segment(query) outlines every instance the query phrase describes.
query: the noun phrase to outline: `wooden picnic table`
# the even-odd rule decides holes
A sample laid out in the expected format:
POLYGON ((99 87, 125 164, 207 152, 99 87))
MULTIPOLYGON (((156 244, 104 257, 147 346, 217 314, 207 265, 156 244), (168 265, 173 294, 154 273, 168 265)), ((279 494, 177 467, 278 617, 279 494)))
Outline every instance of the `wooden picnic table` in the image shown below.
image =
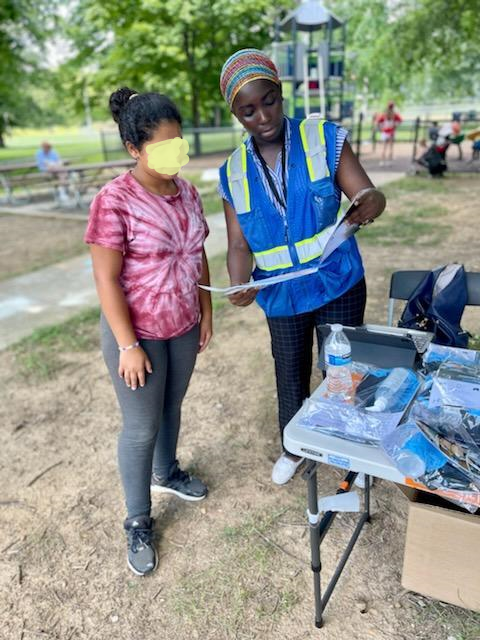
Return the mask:
POLYGON ((44 178, 41 178, 41 174, 38 170, 36 161, 22 162, 19 161, 15 162, 10 162, 0 163, 0 199, 10 204, 14 204, 18 201, 14 194, 14 189, 19 188, 24 194, 23 199, 25 199, 25 194, 28 193, 28 187, 38 180, 44 181, 44 178))
POLYGON ((26 170, 33 169, 37 167, 36 161, 22 162, 18 161, 16 162, 0 162, 0 173, 10 173, 16 171, 25 169, 26 170))
MULTIPOLYGON (((33 160, 30 161, 0 162, 0 200, 10 204, 15 204, 30 200, 32 189, 51 190, 55 193, 55 189, 61 182, 53 172, 42 172, 38 170, 37 162, 33 160), (20 190, 20 197, 17 197, 20 190)), ((64 160, 63 163, 66 167, 72 160, 64 160)))
MULTIPOLYGON (((36 173, 42 173, 37 168, 37 161, 29 161, 1 162, 0 160, 0 174, 6 174, 15 172, 25 170, 37 169, 36 173)), ((60 160, 65 165, 70 165, 73 159, 60 160)))
POLYGON ((69 161, 64 161, 63 166, 51 171, 38 171, 36 162, 15 162, 0 164, 0 190, 4 192, 3 200, 11 205, 30 201, 32 197, 32 191, 38 192, 48 190, 60 206, 79 207, 83 204, 82 200, 89 188, 99 188, 117 175, 120 169, 134 167, 135 161, 131 158, 91 163, 80 163, 74 164, 69 161), (68 201, 64 196, 60 203, 58 195, 61 190, 68 192, 68 201), (20 197, 16 197, 20 191, 20 197))
POLYGON ((72 198, 74 206, 81 207, 84 195, 88 192, 89 188, 99 189, 107 182, 119 174, 118 170, 125 169, 135 166, 135 161, 130 157, 124 159, 91 163, 82 163, 68 166, 65 170, 68 174, 68 179, 69 191, 72 198))
POLYGON ((131 158, 126 158, 124 159, 98 162, 96 163, 90 163, 72 164, 65 168, 68 172, 75 171, 81 172, 89 170, 97 171, 101 171, 107 169, 127 167, 135 165, 135 161, 131 158))

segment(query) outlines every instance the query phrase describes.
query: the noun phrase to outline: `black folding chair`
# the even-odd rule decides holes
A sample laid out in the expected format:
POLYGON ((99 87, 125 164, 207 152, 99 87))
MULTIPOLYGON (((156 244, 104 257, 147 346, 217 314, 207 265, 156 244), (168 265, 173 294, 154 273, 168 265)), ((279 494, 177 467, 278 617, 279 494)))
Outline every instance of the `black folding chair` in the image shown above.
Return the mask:
MULTIPOLYGON (((389 299, 387 311, 387 324, 393 327, 393 317, 395 300, 407 300, 421 281, 430 271, 397 271, 393 273, 391 277, 389 299)), ((466 272, 467 282, 467 288, 468 294, 467 305, 480 306, 480 272, 466 272)))

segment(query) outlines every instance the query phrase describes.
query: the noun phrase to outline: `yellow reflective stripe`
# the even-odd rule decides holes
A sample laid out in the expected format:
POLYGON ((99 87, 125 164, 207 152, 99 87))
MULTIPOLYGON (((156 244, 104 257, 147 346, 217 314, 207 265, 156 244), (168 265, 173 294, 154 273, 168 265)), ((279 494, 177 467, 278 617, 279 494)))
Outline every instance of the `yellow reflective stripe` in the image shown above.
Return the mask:
POLYGON ((251 209, 250 191, 247 176, 247 153, 245 144, 243 144, 229 156, 227 163, 227 178, 235 211, 239 214, 248 213, 251 209))
POLYGON ((320 236, 325 235, 325 231, 320 232, 309 238, 295 243, 295 247, 300 247, 305 245, 310 244, 318 239, 320 236))
POLYGON ((241 156, 242 170, 245 174, 246 173, 247 163, 247 157, 246 146, 243 142, 240 148, 241 148, 241 156))
POLYGON ((288 250, 288 246, 286 245, 282 245, 284 246, 278 246, 271 249, 259 252, 255 252, 255 255, 261 256, 266 255, 277 253, 288 250))
POLYGON ((242 151, 242 170, 244 175, 243 182, 244 193, 245 201, 245 205, 246 211, 251 211, 250 200, 250 191, 248 182, 247 177, 247 152, 245 143, 242 143, 241 147, 242 151))
MULTIPOLYGON (((324 147, 326 150, 326 145, 324 127, 326 121, 324 120, 319 120, 318 125, 319 134, 321 143, 324 147)), ((325 166, 326 170, 325 172, 325 176, 328 177, 330 176, 330 172, 328 167, 328 163, 326 159, 326 151, 325 153, 325 166)))
POLYGON ((300 129, 302 144, 304 149, 306 160, 307 167, 310 179, 310 181, 314 181, 315 177, 312 163, 311 158, 309 154, 309 147, 307 138, 305 130, 305 125, 306 121, 303 120, 300 125, 300 129))
MULTIPOLYGON (((326 152, 326 147, 324 127, 326 121, 322 119, 305 119, 300 124, 300 132, 302 143, 304 150, 307 167, 310 179, 312 182, 322 178, 331 176, 328 166, 326 152), (312 151, 307 130, 311 133, 318 131, 318 146, 323 146, 323 164, 325 168, 324 175, 320 176, 316 174, 312 158, 312 151)), ((318 159, 319 153, 315 153, 315 157, 318 159)), ((321 171, 317 167, 317 172, 321 171)), ((312 136, 310 134, 310 141, 312 136)))
POLYGON ((302 241, 295 243, 299 257, 300 264, 303 264, 321 256, 323 252, 324 246, 319 250, 314 253, 309 253, 302 251, 298 251, 300 248, 310 244, 318 244, 322 237, 326 235, 325 231, 319 233, 312 237, 302 241))
POLYGON ((279 269, 284 269, 293 266, 293 263, 291 259, 289 249, 287 245, 278 246, 268 250, 253 253, 257 266, 261 269, 267 271, 271 271, 279 269), (275 256, 279 257, 276 259, 284 259, 284 262, 275 262, 275 256))
POLYGON ((303 264, 321 256, 328 240, 336 228, 339 221, 343 215, 342 207, 340 207, 337 213, 337 217, 336 222, 320 232, 311 237, 295 243, 295 247, 299 257, 299 262, 303 264), (314 253, 310 253, 305 247, 314 244, 320 246, 314 253))
POLYGON ((290 263, 278 264, 280 265, 271 266, 263 265, 265 266, 257 265, 261 269, 265 271, 271 271, 279 269, 283 269, 288 268, 293 266, 293 262, 288 262, 290 263))
POLYGON ((304 264, 310 261, 316 259, 314 258, 320 257, 323 253, 323 248, 322 250, 314 254, 309 254, 309 255, 299 259, 300 264, 304 264))

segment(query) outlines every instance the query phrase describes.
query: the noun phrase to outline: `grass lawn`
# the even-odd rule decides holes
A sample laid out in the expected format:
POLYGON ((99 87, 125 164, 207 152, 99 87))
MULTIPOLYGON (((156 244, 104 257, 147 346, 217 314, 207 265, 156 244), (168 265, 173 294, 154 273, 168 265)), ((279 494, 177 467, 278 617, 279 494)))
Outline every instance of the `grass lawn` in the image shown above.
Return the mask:
POLYGON ((408 246, 412 244, 433 246, 438 245, 443 241, 451 228, 448 222, 448 208, 447 203, 438 202, 438 197, 456 190, 451 180, 443 182, 427 180, 417 177, 409 177, 386 185, 382 188, 387 198, 388 212, 361 233, 362 243, 369 245, 380 243, 392 246, 400 244, 408 246))
MULTIPOLYGON (((93 130, 74 128, 56 127, 51 129, 14 131, 12 135, 6 137, 6 148, 0 148, 0 164, 8 162, 34 160, 35 154, 43 140, 48 140, 63 159, 70 159, 76 162, 99 162, 105 159, 102 150, 101 130, 105 128, 97 124, 93 130)), ((241 140, 241 135, 239 131, 233 132, 218 131, 201 134, 201 151, 206 154, 235 148, 241 140)), ((121 147, 121 143, 115 130, 109 126, 107 140, 109 160, 125 157, 125 152, 121 147)), ((185 137, 188 141, 190 146, 190 157, 193 157, 194 149, 194 142, 193 135, 186 130, 185 137)))

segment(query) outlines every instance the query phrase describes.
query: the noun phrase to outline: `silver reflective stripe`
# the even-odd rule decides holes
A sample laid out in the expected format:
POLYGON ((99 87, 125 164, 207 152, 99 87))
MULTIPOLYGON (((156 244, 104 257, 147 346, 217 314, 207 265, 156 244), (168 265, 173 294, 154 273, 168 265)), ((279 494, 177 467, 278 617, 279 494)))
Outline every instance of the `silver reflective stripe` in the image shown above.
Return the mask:
POLYGON ((321 256, 329 239, 337 227, 338 223, 343 215, 341 208, 340 208, 337 214, 337 221, 322 231, 309 238, 295 243, 295 247, 297 252, 300 264, 303 264, 321 256))
POLYGON ((246 146, 243 144, 233 152, 229 158, 227 164, 227 177, 234 207, 237 214, 247 213, 251 210, 250 201, 250 195, 247 177, 246 160, 246 146))
POLYGON ((254 252, 254 256, 257 267, 263 270, 268 271, 279 269, 284 269, 293 266, 288 246, 284 245, 261 252, 254 252))
POLYGON ((320 180, 330 175, 327 162, 326 145, 324 131, 324 120, 314 119, 308 119, 301 122, 301 136, 310 178, 311 181, 315 181, 320 180))

